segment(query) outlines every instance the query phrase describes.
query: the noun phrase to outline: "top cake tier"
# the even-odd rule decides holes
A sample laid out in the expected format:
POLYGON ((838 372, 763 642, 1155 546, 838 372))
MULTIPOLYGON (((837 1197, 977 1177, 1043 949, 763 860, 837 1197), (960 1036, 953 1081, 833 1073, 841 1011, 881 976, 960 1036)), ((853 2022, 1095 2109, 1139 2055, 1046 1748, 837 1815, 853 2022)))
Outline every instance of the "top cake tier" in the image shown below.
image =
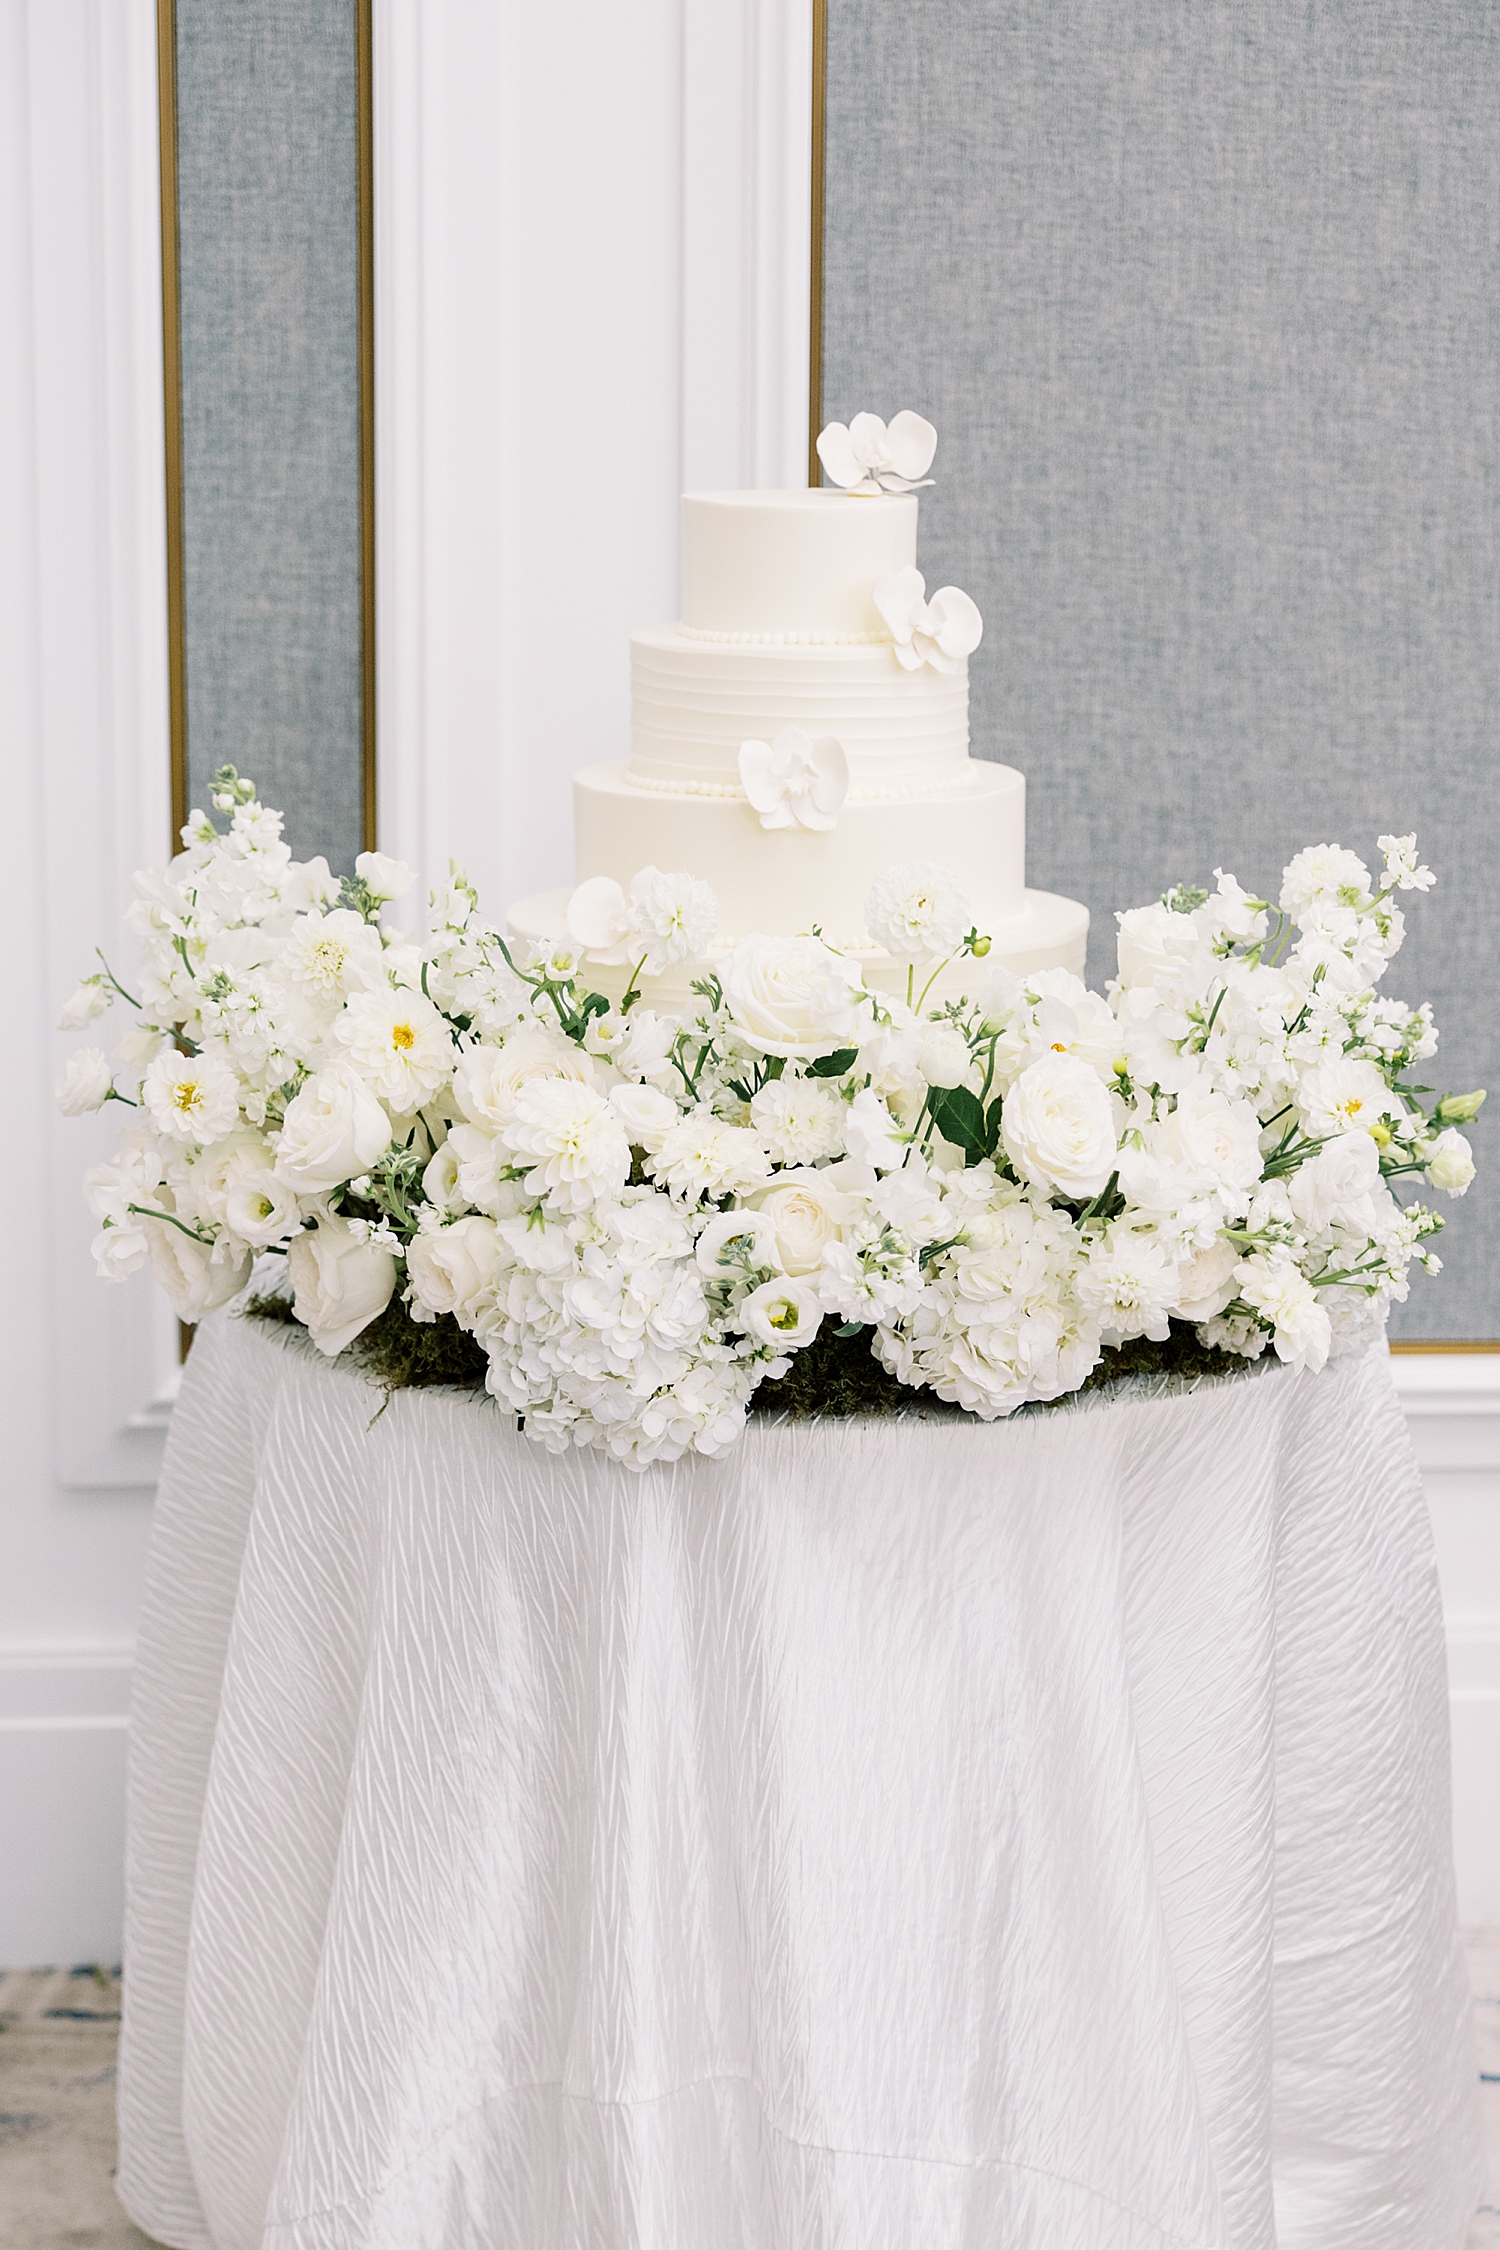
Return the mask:
POLYGON ((877 580, 915 560, 918 503, 913 495, 856 496, 823 490, 692 493, 684 497, 684 632, 712 639, 822 643, 889 642, 890 633, 871 599, 877 580))

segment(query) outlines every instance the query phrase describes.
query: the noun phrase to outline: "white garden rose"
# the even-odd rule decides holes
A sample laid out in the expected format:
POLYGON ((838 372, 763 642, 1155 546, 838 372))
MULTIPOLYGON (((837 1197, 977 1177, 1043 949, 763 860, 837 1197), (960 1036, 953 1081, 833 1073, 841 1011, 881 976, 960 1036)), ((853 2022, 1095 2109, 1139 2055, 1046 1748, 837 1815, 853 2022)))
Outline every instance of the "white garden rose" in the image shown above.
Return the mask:
POLYGON ((778 1351, 802 1348, 814 1339, 823 1317, 823 1307, 817 1290, 808 1281, 779 1277, 762 1284, 744 1299, 735 1318, 747 1334, 778 1351))
POLYGON ((830 1244, 837 1240, 846 1198, 817 1169, 779 1173, 773 1186, 755 1198, 755 1207, 773 1228, 779 1263, 785 1272, 798 1277, 816 1273, 830 1244))
POLYGON ((226 1244, 218 1248, 195 1240, 166 1218, 145 1220, 147 1247, 153 1274, 182 1323, 194 1324, 237 1294, 248 1281, 252 1262, 249 1252, 226 1244))
POLYGON ((348 1063, 332 1063, 309 1079, 287 1108, 276 1148, 275 1171, 298 1194, 315 1194, 329 1190, 365 1173, 390 1145, 390 1119, 361 1074, 348 1063))
POLYGON ((1072 1054, 1049 1054, 1023 1071, 1003 1103, 1001 1131, 1005 1150, 1018 1174, 1029 1182, 1054 1189, 1069 1200, 1087 1200, 1101 1193, 1115 1167, 1117 1141, 1110 1096, 1091 1066, 1072 1054))
POLYGON ((1457 1128, 1447 1128, 1436 1138, 1427 1165, 1427 1177, 1433 1186, 1455 1197, 1462 1196, 1467 1190, 1475 1175, 1471 1144, 1457 1128))
POLYGON ((146 1072, 141 1089, 142 1102, 158 1131, 179 1142, 207 1144, 224 1138, 239 1116, 238 1081, 232 1068, 216 1054, 207 1051, 185 1056, 173 1046, 158 1054, 146 1072))
POLYGON ((1195 959, 1201 943, 1200 933, 1191 915, 1179 914, 1163 904, 1153 904, 1118 913, 1118 972, 1122 987, 1149 985, 1159 978, 1173 979, 1181 975, 1195 959))
POLYGON ((454 1076, 454 1096, 467 1121, 488 1132, 495 1133, 511 1119, 520 1089, 536 1078, 570 1078, 583 1085, 594 1085, 596 1075, 592 1063, 571 1041, 538 1027, 521 1029, 499 1046, 480 1045, 469 1048, 459 1061, 454 1076))
POLYGON ((856 1041, 861 1025, 859 1007, 864 996, 858 970, 815 937, 755 935, 743 940, 722 966, 724 1002, 745 1044, 762 1054, 809 1059, 856 1041))
POLYGON ((56 1099, 59 1110, 66 1116, 77 1116, 98 1110, 110 1096, 114 1076, 107 1058, 97 1048, 87 1047, 74 1052, 68 1059, 56 1083, 56 1099))
POLYGON ((675 1103, 659 1089, 645 1084, 626 1082, 612 1088, 608 1098, 632 1145, 653 1153, 659 1148, 667 1132, 675 1123, 680 1113, 675 1103))
POLYGON ((288 1276, 294 1292, 293 1308, 320 1351, 330 1357, 338 1354, 384 1311, 395 1291, 398 1263, 389 1251, 365 1238, 340 1217, 325 1217, 311 1230, 294 1237, 287 1254, 288 1276))
POLYGON ((1261 1121, 1249 1103, 1224 1095, 1202 1080, 1178 1095, 1176 1106, 1157 1135, 1157 1153, 1200 1181, 1207 1179, 1229 1196, 1248 1196, 1260 1180, 1263 1164, 1260 1144, 1261 1121))
POLYGON ((509 1258, 497 1234, 494 1220, 472 1214, 434 1232, 417 1234, 408 1247, 407 1264, 415 1300, 435 1315, 453 1314, 463 1326, 470 1323, 480 1297, 509 1258))

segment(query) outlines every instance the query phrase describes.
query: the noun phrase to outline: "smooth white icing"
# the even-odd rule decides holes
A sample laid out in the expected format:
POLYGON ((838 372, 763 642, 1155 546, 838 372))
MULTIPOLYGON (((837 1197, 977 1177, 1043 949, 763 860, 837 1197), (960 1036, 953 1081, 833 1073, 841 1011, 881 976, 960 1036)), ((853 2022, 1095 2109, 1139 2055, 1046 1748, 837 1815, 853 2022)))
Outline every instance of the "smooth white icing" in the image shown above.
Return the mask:
POLYGON ((782 726, 796 724, 813 739, 832 733, 842 744, 849 762, 852 794, 918 795, 960 779, 969 754, 967 672, 904 671, 889 644, 857 646, 743 645, 700 641, 668 626, 632 636, 632 775, 644 786, 673 787, 708 795, 737 782, 739 748, 746 739, 772 739, 782 726))
POLYGON ((911 495, 860 497, 835 492, 810 490, 687 494, 683 499, 684 623, 695 631, 740 636, 815 636, 835 640, 867 636, 888 641, 890 634, 872 600, 873 585, 885 574, 915 560, 917 501, 911 495))

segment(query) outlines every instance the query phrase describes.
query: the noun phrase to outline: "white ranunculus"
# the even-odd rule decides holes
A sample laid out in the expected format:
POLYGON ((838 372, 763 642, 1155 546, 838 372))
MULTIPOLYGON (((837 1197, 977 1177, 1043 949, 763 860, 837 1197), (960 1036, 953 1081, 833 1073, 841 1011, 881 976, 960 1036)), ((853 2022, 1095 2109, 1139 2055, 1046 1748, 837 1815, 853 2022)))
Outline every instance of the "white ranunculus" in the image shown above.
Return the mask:
POLYGON ((900 1166, 905 1160, 911 1137, 893 1116, 885 1100, 870 1087, 864 1087, 844 1113, 844 1130, 847 1149, 852 1158, 879 1171, 890 1171, 900 1166))
POLYGON ((918 1055, 918 1070, 928 1086, 945 1089, 957 1088, 967 1078, 973 1058, 966 1038, 952 1022, 941 1022, 924 1028, 918 1055))
POLYGON ((1288 1184, 1291 1203, 1300 1222, 1313 1234, 1336 1221, 1364 1220, 1370 1216, 1368 1200, 1380 1177, 1378 1149, 1368 1131, 1354 1131, 1337 1135, 1297 1169, 1288 1184))
POLYGON ((389 986, 352 993, 333 1024, 330 1039, 396 1114, 407 1115, 422 1107, 449 1077, 456 1054, 445 1017, 421 991, 389 986))
POLYGON ((970 907, 951 872, 926 861, 887 866, 877 877, 864 906, 865 927, 874 942, 894 959, 915 962, 937 961, 954 954, 971 924, 970 907))
POLYGON ((416 879, 415 872, 405 863, 378 852, 366 852, 359 854, 354 865, 357 878, 365 884, 372 897, 383 902, 392 902, 400 899, 408 893, 416 879))
POLYGON ((299 1195, 325 1192, 367 1172, 389 1145, 392 1132, 389 1117, 359 1072, 347 1063, 333 1063, 308 1080, 288 1106, 276 1148, 275 1170, 299 1195))
POLYGON ((899 411, 888 425, 879 417, 866 411, 855 415, 848 425, 831 421, 820 433, 816 444, 819 460, 832 483, 849 491, 865 494, 919 490, 932 463, 937 443, 936 428, 911 409, 899 411))
POLYGON ((781 1269, 775 1226, 762 1211, 743 1209, 717 1215, 710 1219, 698 1237, 695 1249, 696 1262, 701 1271, 717 1281, 742 1279, 747 1268, 775 1272, 781 1269))
POLYGON ((1126 987, 1149 985, 1159 978, 1172 979, 1188 968, 1199 951, 1202 937, 1192 916, 1175 912, 1163 904, 1153 904, 1118 913, 1118 971, 1121 984, 1126 987))
POLYGON ((1229 1195, 1248 1196, 1261 1179, 1260 1120, 1249 1103, 1225 1095, 1200 1082, 1179 1094, 1175 1109, 1163 1124, 1157 1137, 1157 1150, 1166 1161, 1202 1178, 1206 1177, 1229 1195))
POLYGON ((652 1153, 659 1148, 666 1133, 677 1120, 679 1113, 676 1105, 665 1093, 652 1086, 627 1081, 612 1088, 608 1098, 632 1145, 652 1153))
POLYGON ((873 587, 872 599, 891 630, 895 656, 905 670, 916 670, 925 664, 944 674, 960 674, 982 638, 982 617, 970 595, 952 585, 938 590, 926 600, 924 576, 912 565, 905 565, 882 576, 873 587))
POLYGON ((259 1250, 286 1239, 298 1223, 298 1203, 296 1193, 268 1167, 237 1172, 230 1180, 223 1194, 224 1219, 232 1234, 259 1250))
POLYGON ((294 1292, 293 1309, 321 1352, 334 1357, 384 1311, 395 1291, 398 1263, 389 1251, 355 1234, 347 1221, 335 1217, 321 1219, 316 1227, 293 1238, 287 1254, 288 1276, 294 1292))
POLYGON ((409 1244, 406 1258, 415 1299, 434 1315, 453 1314, 462 1326, 470 1324, 480 1296, 509 1258, 492 1219, 472 1214, 434 1232, 418 1234, 409 1244))
POLYGON ((97 1048, 85 1047, 70 1055, 57 1079, 55 1091, 58 1109, 66 1116, 77 1116, 98 1110, 110 1096, 114 1076, 107 1058, 97 1048))
POLYGON ((213 1248, 184 1233, 167 1218, 144 1220, 149 1257, 154 1277, 167 1296, 179 1320, 192 1325, 237 1294, 249 1279, 252 1260, 248 1251, 215 1257, 213 1248))
POLYGON ((83 1028, 105 1012, 111 1004, 114 996, 102 974, 96 974, 81 981, 65 1003, 57 1027, 64 1032, 72 1032, 83 1028))
POLYGON ((1087 1200, 1101 1193, 1115 1167, 1117 1140, 1111 1098, 1090 1065, 1070 1054, 1049 1054, 1023 1071, 1003 1103, 1001 1131, 1005 1149, 1017 1172, 1028 1181, 1055 1190, 1069 1200, 1087 1200))
POLYGON ((538 1027, 519 1030, 499 1047, 484 1045, 470 1047, 458 1063, 454 1079, 454 1095, 467 1121, 489 1133, 495 1133, 511 1119, 520 1089, 534 1079, 568 1077, 583 1085, 594 1085, 595 1073, 592 1063, 571 1041, 538 1027))
POLYGON ((838 1238, 846 1197, 817 1169, 779 1173, 772 1187, 755 1198, 758 1211, 773 1226, 778 1260, 785 1273, 796 1276, 815 1274, 829 1245, 838 1238))
POLYGON ((619 1194, 630 1170, 630 1145, 622 1125, 604 1096, 570 1078, 531 1079, 522 1088, 501 1137, 522 1164, 530 1165, 525 1185, 534 1196, 547 1196, 560 1211, 584 1211, 603 1197, 619 1194))
POLYGON ((850 779, 847 757, 840 742, 833 735, 811 740, 802 729, 790 724, 779 731, 773 741, 747 740, 741 744, 737 765, 746 795, 764 830, 773 831, 800 827, 819 832, 831 832, 848 793, 850 779))
POLYGON ((744 940, 725 961, 721 974, 725 1004, 738 1032, 748 1045, 763 1054, 808 1059, 856 1042, 861 1024, 859 1009, 863 994, 857 970, 815 937, 754 935, 744 940))
POLYGON ((765 1282, 744 1298, 736 1317, 744 1331, 763 1344, 779 1350, 799 1349, 813 1341, 823 1317, 823 1307, 817 1290, 809 1281, 786 1277, 765 1282))
POLYGON ((1437 1137, 1428 1160, 1427 1177, 1432 1185, 1454 1197, 1463 1196, 1475 1175, 1471 1144, 1457 1128, 1447 1128, 1437 1137))

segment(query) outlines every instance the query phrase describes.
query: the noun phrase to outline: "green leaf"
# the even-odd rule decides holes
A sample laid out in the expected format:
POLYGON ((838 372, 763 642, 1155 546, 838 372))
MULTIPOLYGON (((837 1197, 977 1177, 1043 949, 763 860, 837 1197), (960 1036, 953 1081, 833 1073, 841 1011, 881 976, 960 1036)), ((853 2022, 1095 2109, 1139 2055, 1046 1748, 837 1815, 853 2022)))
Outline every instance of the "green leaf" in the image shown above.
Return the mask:
POLYGON ((816 1059, 808 1065, 806 1075, 819 1078, 841 1076, 853 1067, 857 1059, 858 1049, 840 1049, 816 1059))
POLYGON ((864 1324, 856 1322, 849 1322, 839 1326, 833 1331, 836 1336, 842 1338, 851 1338, 860 1334, 864 1324))
POLYGON ((950 1089, 934 1089, 930 1097, 931 1114, 938 1130, 946 1140, 963 1151, 968 1164, 977 1163, 992 1152, 998 1136, 1000 1103, 993 1104, 988 1118, 977 1096, 967 1088, 961 1086, 950 1089))

